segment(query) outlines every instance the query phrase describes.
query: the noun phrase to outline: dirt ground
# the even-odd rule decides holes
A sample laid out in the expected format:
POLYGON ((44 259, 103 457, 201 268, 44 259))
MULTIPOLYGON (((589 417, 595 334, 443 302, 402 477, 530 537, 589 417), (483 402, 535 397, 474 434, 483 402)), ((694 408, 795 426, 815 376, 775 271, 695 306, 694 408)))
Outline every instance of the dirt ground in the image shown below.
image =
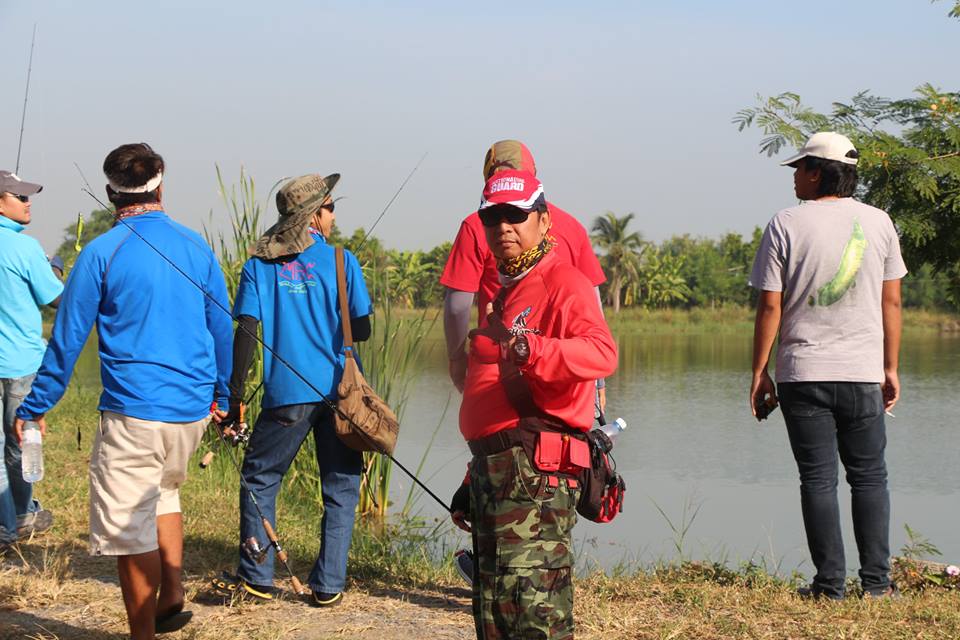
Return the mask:
MULTIPOLYGON (((187 581, 187 608, 194 612, 194 618, 182 631, 161 636, 172 640, 189 639, 197 640, 233 638, 260 640, 294 638, 308 640, 335 639, 391 639, 395 638, 468 639, 474 637, 469 592, 466 588, 451 587, 443 591, 350 590, 341 606, 325 609, 315 608, 286 591, 276 602, 229 601, 209 591, 206 579, 195 577, 187 581)), ((127 638, 125 617, 119 587, 114 578, 84 578, 70 580, 59 586, 60 592, 53 602, 41 607, 10 608, 10 602, 0 606, 0 639, 59 640, 118 640, 127 638)))

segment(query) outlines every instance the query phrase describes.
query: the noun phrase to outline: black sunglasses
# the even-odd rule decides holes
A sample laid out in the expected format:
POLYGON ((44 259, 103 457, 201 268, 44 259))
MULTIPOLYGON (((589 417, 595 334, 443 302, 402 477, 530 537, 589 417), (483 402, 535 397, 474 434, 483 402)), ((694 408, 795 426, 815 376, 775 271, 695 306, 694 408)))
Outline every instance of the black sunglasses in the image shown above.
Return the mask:
POLYGON ((335 208, 335 201, 331 201, 331 202, 321 205, 320 209, 326 209, 331 212, 334 212, 335 208))
POLYGON ((528 217, 533 211, 526 211, 510 205, 499 205, 480 210, 478 213, 482 224, 487 227, 493 227, 499 225, 503 219, 509 224, 520 224, 526 221, 528 217))
POLYGON ((8 194, 24 203, 28 203, 29 201, 29 196, 10 193, 8 194))

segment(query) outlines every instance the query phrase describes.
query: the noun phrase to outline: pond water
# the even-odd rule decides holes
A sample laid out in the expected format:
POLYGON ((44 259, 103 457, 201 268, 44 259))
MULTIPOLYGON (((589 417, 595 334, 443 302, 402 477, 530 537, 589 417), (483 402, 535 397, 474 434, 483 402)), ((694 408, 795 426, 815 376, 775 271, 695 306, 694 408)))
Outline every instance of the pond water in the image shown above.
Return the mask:
MULTIPOLYGON (((803 531, 799 500, 799 480, 780 411, 758 424, 746 409, 751 349, 751 336, 714 334, 710 335, 619 335, 620 367, 608 381, 608 417, 623 416, 629 425, 614 447, 618 469, 625 475, 628 487, 624 511, 614 522, 602 525, 581 520, 575 530, 580 563, 610 568, 621 562, 646 564, 678 557, 678 546, 685 557, 736 563, 751 560, 786 575, 797 570, 809 576, 813 573, 803 531)), ((892 507, 891 548, 895 555, 906 541, 905 523, 937 545, 949 562, 960 563, 960 468, 958 457, 957 415, 960 410, 960 337, 909 334, 903 341, 901 360, 902 398, 887 421, 888 439, 887 458, 892 507)), ((421 475, 445 500, 462 478, 469 455, 457 428, 458 395, 447 379, 442 347, 437 346, 406 407, 397 457, 414 468, 435 428, 440 427, 421 475)), ((840 494, 849 569, 856 572, 857 558, 850 518, 849 490, 841 474, 840 494)), ((395 470, 393 490, 399 501, 406 496, 410 480, 395 470)), ((438 515, 440 508, 424 497, 418 503, 423 514, 438 515)))
MULTIPOLYGON (((634 335, 620 333, 620 368, 608 381, 608 418, 623 416, 629 428, 619 437, 613 454, 628 486, 624 511, 614 522, 602 525, 580 520, 574 532, 580 566, 612 568, 621 562, 636 565, 676 559, 680 552, 687 558, 738 563, 751 560, 784 575, 797 570, 809 576, 813 573, 802 527, 798 478, 780 411, 758 424, 746 409, 752 337, 741 335, 634 335)), ((906 541, 905 524, 934 543, 948 562, 960 563, 960 465, 958 459, 960 400, 960 336, 906 335, 901 350, 902 399, 887 422, 888 437, 887 460, 892 503, 891 548, 895 555, 906 541)), ((407 468, 415 469, 426 451, 421 478, 445 501, 463 478, 469 454, 456 424, 460 397, 447 378, 445 353, 438 339, 424 348, 424 366, 405 409, 396 456, 407 468)), ((858 564, 850 517, 849 492, 841 473, 840 498, 849 570, 855 572, 858 564)), ((83 383, 97 385, 96 346, 89 344, 77 369, 83 383)), ((395 468, 391 492, 396 506, 404 504, 412 481, 395 468)), ((413 511, 432 519, 446 515, 430 498, 420 495, 413 511)), ((468 537, 455 529, 446 545, 470 546, 468 537)))

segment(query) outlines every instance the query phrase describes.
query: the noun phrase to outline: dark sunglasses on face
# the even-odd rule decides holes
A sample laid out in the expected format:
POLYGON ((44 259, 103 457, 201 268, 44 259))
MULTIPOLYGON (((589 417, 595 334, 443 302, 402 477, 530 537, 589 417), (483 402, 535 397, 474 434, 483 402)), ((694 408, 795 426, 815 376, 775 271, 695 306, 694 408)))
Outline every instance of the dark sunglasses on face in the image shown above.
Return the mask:
POLYGON ((23 195, 19 195, 11 193, 6 194, 10 196, 19 200, 23 203, 25 203, 29 202, 29 196, 23 195))
POLYGON ((509 224, 520 224, 526 221, 529 215, 533 211, 526 211, 510 205, 499 205, 480 210, 478 213, 482 224, 487 227, 493 227, 499 225, 503 219, 509 224))
POLYGON ((321 205, 320 209, 325 209, 331 212, 334 212, 335 208, 335 204, 333 200, 331 202, 321 205))

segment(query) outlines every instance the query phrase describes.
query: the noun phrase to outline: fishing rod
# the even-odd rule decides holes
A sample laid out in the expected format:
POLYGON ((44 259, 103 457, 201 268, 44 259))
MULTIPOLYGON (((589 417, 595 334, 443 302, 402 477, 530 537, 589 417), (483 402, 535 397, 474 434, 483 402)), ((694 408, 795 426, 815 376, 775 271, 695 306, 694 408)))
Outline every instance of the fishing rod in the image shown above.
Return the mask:
POLYGON ((411 171, 404 180, 388 202, 369 230, 365 234, 354 253, 358 253, 379 222, 383 218, 387 211, 402 191, 428 154, 428 150, 423 155, 411 171))
POLYGON ((32 60, 34 51, 35 39, 37 28, 36 22, 34 25, 28 64, 28 69, 26 86, 22 114, 16 163, 16 167, 14 173, 18 173, 20 163, 22 146, 25 124, 25 117, 27 108, 29 91, 32 68, 32 60))
MULTIPOLYGON (((321 402, 347 422, 356 433, 374 450, 386 456, 405 473, 446 511, 452 513, 451 508, 431 490, 412 472, 391 454, 383 450, 355 422, 352 418, 344 413, 301 373, 290 363, 262 340, 256 333, 249 330, 240 323, 236 326, 249 337, 256 341, 280 363, 284 366, 320 398, 321 402)), ((114 219, 123 225, 195 287, 210 301, 218 308, 232 318, 232 313, 195 281, 168 257, 139 233, 134 227, 121 217, 114 214, 114 219)), ((83 191, 96 201, 103 209, 110 210, 93 192, 89 184, 85 179, 86 187, 83 191)))
MULTIPOLYGON (((242 486, 247 493, 258 514, 270 544, 275 550, 275 554, 289 574, 294 591, 298 595, 302 595, 307 592, 290 567, 287 554, 280 544, 279 539, 271 524, 262 511, 252 491, 243 476, 240 465, 232 451, 228 451, 228 456, 236 469, 242 486)), ((260 564, 265 560, 267 549, 261 547, 256 537, 251 537, 241 543, 243 550, 255 563, 260 564)), ((214 426, 218 436, 224 444, 228 444, 223 430, 215 420, 211 422, 214 426)), ((241 403, 240 412, 240 420, 243 420, 244 407, 241 403)))

